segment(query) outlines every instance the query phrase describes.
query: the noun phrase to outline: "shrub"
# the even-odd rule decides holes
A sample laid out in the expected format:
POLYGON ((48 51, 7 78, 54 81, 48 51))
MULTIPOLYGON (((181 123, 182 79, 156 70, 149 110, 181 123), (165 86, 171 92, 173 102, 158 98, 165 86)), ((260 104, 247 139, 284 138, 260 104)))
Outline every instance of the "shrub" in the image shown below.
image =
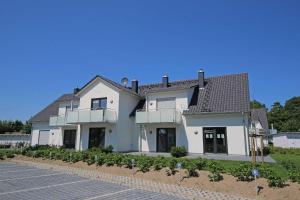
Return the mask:
POLYGON ((264 178, 268 178, 270 176, 274 173, 272 169, 268 166, 264 164, 265 165, 257 165, 258 170, 259 168, 260 176, 264 178))
POLYGON ((300 183, 300 172, 296 170, 292 170, 288 172, 289 181, 290 179, 292 182, 296 182, 300 183))
POLYGON ((222 177, 221 173, 223 169, 220 165, 220 164, 214 161, 210 161, 208 164, 208 168, 211 174, 208 175, 209 179, 214 182, 219 181, 223 179, 223 175, 222 177))
POLYGON ((252 165, 250 164, 240 164, 239 166, 231 170, 231 175, 237 178, 238 181, 251 181, 253 180, 252 171, 251 173, 252 167, 252 165))
POLYGON ((177 171, 176 169, 177 161, 177 160, 173 158, 172 160, 171 158, 167 164, 168 169, 169 167, 170 173, 167 172, 168 175, 175 175, 177 171))
POLYGON ((267 182, 268 182, 268 186, 271 187, 283 187, 285 185, 285 181, 280 177, 275 175, 271 175, 270 177, 269 175, 267 182))
POLYGON ((149 158, 145 156, 141 156, 137 161, 137 166, 140 172, 141 170, 144 173, 149 171, 152 165, 152 161, 151 158, 149 158))
POLYGON ((0 160, 4 160, 5 156, 4 152, 0 151, 0 160))
POLYGON ((154 158, 153 165, 154 170, 158 170, 157 171, 162 169, 162 168, 166 166, 166 159, 163 157, 159 156, 156 158, 154 158))
POLYGON ((107 153, 112 153, 113 151, 113 147, 114 146, 110 145, 104 148, 102 148, 102 152, 107 153))
POLYGON ((186 156, 187 155, 187 151, 186 151, 185 147, 181 146, 183 147, 177 147, 173 146, 171 149, 171 154, 172 156, 177 158, 186 156))
POLYGON ((198 177, 199 175, 196 170, 197 170, 197 165, 195 163, 191 162, 186 162, 188 163, 185 163, 184 167, 187 171, 187 176, 190 177, 198 177))
POLYGON ((193 161, 195 164, 198 170, 202 170, 206 165, 206 162, 207 160, 200 158, 197 159, 193 161))
POLYGON ((13 152, 9 151, 6 152, 6 157, 9 158, 14 158, 14 156, 15 156, 13 152))

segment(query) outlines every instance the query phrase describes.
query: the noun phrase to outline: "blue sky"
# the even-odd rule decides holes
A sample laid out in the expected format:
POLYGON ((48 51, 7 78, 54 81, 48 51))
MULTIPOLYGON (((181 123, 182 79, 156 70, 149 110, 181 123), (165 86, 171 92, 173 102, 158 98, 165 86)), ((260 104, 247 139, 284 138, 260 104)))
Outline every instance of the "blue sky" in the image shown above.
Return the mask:
POLYGON ((98 73, 118 82, 122 77, 126 76, 130 79, 139 79, 141 84, 161 81, 161 76, 167 74, 174 80, 195 78, 198 68, 204 68, 207 76, 245 72, 249 72, 251 97, 263 102, 269 106, 276 101, 285 102, 288 98, 300 95, 300 1, 262 0, 219 0, 201 1, 184 0, 180 1, 172 0, 125 0, 94 0, 81 1, 75 0, 44 1, 0 0, 0 84, 1 88, 0 105, 0 119, 17 119, 26 120, 61 95, 72 91, 74 87, 83 85, 98 73))

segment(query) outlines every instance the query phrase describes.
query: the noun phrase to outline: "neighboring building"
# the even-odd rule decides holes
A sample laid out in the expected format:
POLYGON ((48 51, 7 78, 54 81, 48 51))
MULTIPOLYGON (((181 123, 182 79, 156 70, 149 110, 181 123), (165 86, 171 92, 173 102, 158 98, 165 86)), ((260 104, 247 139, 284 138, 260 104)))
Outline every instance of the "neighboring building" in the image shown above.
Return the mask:
POLYGON ((274 147, 291 148, 300 148, 300 132, 287 132, 283 133, 280 133, 272 135, 273 141, 272 139, 273 145, 274 147))
MULTIPOLYGON (((258 109, 253 109, 251 110, 251 114, 252 128, 255 128, 256 133, 259 134, 265 134, 265 136, 263 138, 264 145, 268 145, 268 139, 270 131, 269 130, 267 114, 267 110, 264 108, 260 108, 258 109)), ((259 136, 257 139, 257 146, 259 147, 261 146, 260 143, 261 142, 259 136)))
POLYGON ((197 74, 198 78, 184 81, 169 81, 169 76, 163 76, 161 83, 150 84, 139 86, 138 81, 133 80, 129 88, 101 76, 97 76, 80 89, 75 89, 73 94, 65 94, 59 98, 31 119, 33 125, 32 138, 32 145, 40 144, 61 145, 78 150, 84 150, 96 146, 105 146, 112 145, 115 151, 167 152, 174 146, 185 146, 189 153, 217 153, 243 155, 249 155, 248 131, 250 124, 250 104, 248 78, 247 73, 220 76, 205 78, 204 73, 201 69, 197 74))

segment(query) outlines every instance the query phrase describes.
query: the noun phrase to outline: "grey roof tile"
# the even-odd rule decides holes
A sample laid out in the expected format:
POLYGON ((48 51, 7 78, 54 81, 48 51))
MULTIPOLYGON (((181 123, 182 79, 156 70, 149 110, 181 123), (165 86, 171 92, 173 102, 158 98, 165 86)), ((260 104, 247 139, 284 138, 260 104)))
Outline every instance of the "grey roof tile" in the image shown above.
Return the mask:
POLYGON ((60 102, 62 102, 74 100, 79 100, 78 97, 74 96, 74 94, 64 94, 41 111, 32 117, 29 121, 32 122, 48 122, 50 117, 50 116, 59 114, 58 113, 59 105, 60 102))
POLYGON ((250 102, 248 80, 248 75, 245 73, 241 74, 237 74, 212 77, 205 79, 205 86, 203 89, 199 89, 198 96, 198 100, 194 96, 189 107, 183 114, 196 114, 209 112, 212 113, 247 112, 250 112, 250 102))
POLYGON ((262 108, 258 109, 252 109, 251 112, 251 117, 252 121, 257 121, 261 123, 263 129, 265 130, 269 130, 268 121, 267 114, 267 110, 265 108, 262 108))

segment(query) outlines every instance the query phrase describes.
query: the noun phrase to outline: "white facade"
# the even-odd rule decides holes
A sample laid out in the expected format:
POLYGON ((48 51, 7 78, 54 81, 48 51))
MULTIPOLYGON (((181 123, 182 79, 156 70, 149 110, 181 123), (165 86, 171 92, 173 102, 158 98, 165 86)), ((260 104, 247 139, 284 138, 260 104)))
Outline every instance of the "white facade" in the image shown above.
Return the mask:
POLYGON ((273 145, 274 147, 291 148, 300 148, 300 134, 299 132, 297 133, 279 133, 275 135, 273 135, 273 141, 272 139, 273 145))
POLYGON ((195 88, 164 92, 148 93, 145 97, 145 110, 143 110, 147 116, 156 111, 161 110, 160 115, 166 114, 164 106, 166 111, 172 109, 179 114, 180 119, 170 123, 170 121, 164 122, 161 116, 162 121, 154 123, 149 122, 145 123, 136 123, 136 116, 128 117, 134 109, 142 97, 129 93, 118 88, 101 78, 97 78, 92 81, 82 90, 76 95, 79 99, 79 101, 60 102, 58 116, 68 116, 69 111, 87 111, 90 121, 79 122, 57 126, 49 126, 49 122, 37 123, 33 123, 32 138, 32 145, 39 144, 40 131, 49 130, 49 144, 60 146, 64 145, 64 134, 65 130, 76 130, 75 147, 76 150, 85 150, 89 148, 91 129, 96 128, 104 128, 104 141, 105 146, 112 145, 115 151, 125 152, 130 151, 153 152, 158 151, 158 130, 166 128, 175 130, 176 139, 176 146, 184 146, 189 153, 206 153, 204 149, 204 136, 203 129, 215 127, 225 129, 225 137, 223 136, 223 142, 226 148, 222 153, 236 155, 248 155, 249 149, 248 135, 249 119, 249 113, 224 113, 188 115, 183 115, 183 111, 187 110, 195 88), (92 117, 91 105, 92 99, 106 98, 106 109, 115 114, 116 121, 106 121, 92 122, 92 117), (76 105, 74 109, 72 105, 76 105))

